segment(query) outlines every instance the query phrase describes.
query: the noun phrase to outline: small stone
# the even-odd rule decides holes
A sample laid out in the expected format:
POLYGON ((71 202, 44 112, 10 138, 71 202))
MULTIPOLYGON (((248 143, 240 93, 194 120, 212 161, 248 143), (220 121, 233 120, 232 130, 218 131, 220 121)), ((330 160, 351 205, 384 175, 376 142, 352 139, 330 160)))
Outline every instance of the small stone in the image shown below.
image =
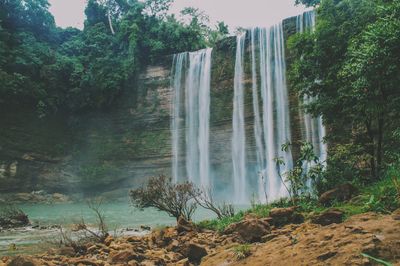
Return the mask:
POLYGON ((340 210, 336 209, 328 209, 320 214, 316 215, 311 218, 311 222, 315 224, 319 224, 324 226, 329 225, 335 223, 337 224, 342 222, 344 213, 340 210))

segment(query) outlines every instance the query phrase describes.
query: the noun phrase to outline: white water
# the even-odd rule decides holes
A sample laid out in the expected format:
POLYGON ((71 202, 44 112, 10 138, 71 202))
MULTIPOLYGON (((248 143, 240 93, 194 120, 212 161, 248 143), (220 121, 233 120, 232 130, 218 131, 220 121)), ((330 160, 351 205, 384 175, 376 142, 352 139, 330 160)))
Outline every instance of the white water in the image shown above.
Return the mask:
MULTIPOLYGON (((282 151, 281 146, 286 143, 291 141, 288 101, 288 95, 286 81, 286 69, 284 49, 283 30, 282 22, 269 28, 265 29, 258 29, 261 89, 261 93, 263 101, 263 128, 264 140, 266 148, 266 167, 262 174, 266 184, 265 189, 269 202, 289 195, 283 182, 285 178, 285 173, 292 168, 292 158, 291 151, 282 151), (282 159, 285 165, 276 165, 276 159, 282 159)), ((264 195, 260 195, 260 200, 266 201, 264 195)))
POLYGON ((256 170, 258 175, 258 193, 260 200, 264 201, 267 198, 264 196, 266 192, 265 190, 266 186, 263 174, 265 167, 265 149, 263 141, 263 134, 262 121, 260 111, 260 106, 257 75, 256 45, 256 36, 257 32, 256 28, 251 28, 251 51, 252 73, 252 90, 253 102, 254 124, 254 129, 256 148, 257 166, 256 170))
MULTIPOLYGON (((232 149, 231 153, 233 174, 232 183, 234 196, 232 201, 236 203, 245 203, 250 200, 252 193, 257 192, 261 202, 269 202, 288 196, 287 186, 284 182, 287 172, 293 168, 292 150, 282 151, 282 145, 291 142, 291 130, 288 93, 286 77, 286 62, 282 22, 267 28, 255 28, 250 31, 249 57, 251 61, 252 103, 254 118, 254 136, 246 136, 245 106, 244 69, 246 53, 246 33, 237 37, 234 82, 234 88, 232 123, 232 149), (246 139, 254 137, 256 160, 256 165, 247 160, 247 154, 246 139), (252 187, 252 181, 258 178, 258 188, 252 187), (255 167, 258 177, 252 172, 255 167), (277 160, 282 161, 279 165, 277 160)), ((173 155, 172 172, 176 182, 188 180, 202 187, 212 188, 216 181, 211 179, 209 142, 210 134, 210 108, 211 48, 195 52, 176 55, 174 59, 172 85, 175 90, 172 112, 172 145, 173 155)), ((321 161, 325 161, 327 148, 323 140, 325 136, 325 128, 321 117, 314 118, 309 114, 302 112, 304 139, 312 143, 321 161)), ((307 12, 298 17, 296 26, 299 33, 315 27, 315 13, 307 12)), ((303 105, 313 101, 312 97, 304 96, 303 105)))
POLYGON ((187 179, 200 187, 207 188, 211 186, 210 175, 209 148, 209 129, 210 107, 210 90, 211 68, 211 61, 212 49, 210 48, 195 52, 178 54, 174 56, 173 68, 174 72, 172 83, 174 91, 174 96, 172 106, 172 151, 173 155, 172 172, 174 181, 177 182, 187 179), (185 120, 186 157, 184 161, 186 162, 186 176, 180 173, 181 166, 180 153, 181 146, 180 142, 181 136, 179 133, 182 129, 181 115, 182 111, 182 95, 183 93, 185 102, 184 106, 185 120), (188 68, 185 73, 184 62, 188 60, 188 68), (182 83, 183 79, 186 82, 182 83))
POLYGON ((245 147, 246 143, 245 130, 244 107, 244 87, 243 83, 244 79, 244 72, 243 68, 244 60, 244 49, 246 34, 237 35, 236 59, 235 63, 234 86, 233 111, 232 128, 233 126, 232 141, 232 152, 233 176, 235 199, 236 203, 243 203, 248 201, 249 199, 246 194, 246 156, 245 147))
POLYGON ((174 89, 174 92, 172 110, 171 130, 172 136, 172 153, 173 157, 172 162, 172 176, 175 183, 180 181, 179 179, 180 175, 179 171, 180 151, 180 147, 179 143, 180 137, 180 132, 182 121, 181 112, 182 82, 184 68, 184 64, 187 60, 187 53, 181 53, 174 56, 173 63, 173 78, 170 86, 174 89))
MULTIPOLYGON (((324 140, 326 134, 326 130, 323 124, 323 120, 322 116, 314 117, 308 113, 303 110, 303 114, 302 112, 301 115, 304 125, 304 139, 313 145, 315 154, 323 164, 326 164, 327 154, 327 146, 324 140)), ((314 31, 316 24, 316 17, 314 11, 310 11, 302 14, 297 17, 296 22, 296 26, 297 32, 302 33, 308 31, 314 31)), ((303 104, 306 105, 312 103, 313 99, 313 96, 303 95, 303 104)), ((304 167, 308 168, 313 166, 313 164, 308 164, 310 165, 304 167)))

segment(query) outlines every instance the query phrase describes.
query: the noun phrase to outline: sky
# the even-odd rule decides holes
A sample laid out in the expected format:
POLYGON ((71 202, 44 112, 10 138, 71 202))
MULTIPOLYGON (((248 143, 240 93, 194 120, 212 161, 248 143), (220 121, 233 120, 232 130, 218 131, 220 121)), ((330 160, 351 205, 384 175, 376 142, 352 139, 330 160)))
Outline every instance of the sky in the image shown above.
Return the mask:
MULTIPOLYGON (((199 8, 209 15, 212 23, 214 24, 218 21, 223 21, 227 24, 232 32, 238 27, 267 26, 277 22, 285 18, 299 14, 305 10, 304 7, 299 6, 295 7, 294 4, 295 0, 176 0, 171 8, 170 12, 176 14, 185 7, 189 6, 199 8)), ((82 29, 85 17, 84 10, 86 4, 86 0, 49 0, 51 5, 50 12, 54 15, 57 25, 64 28, 70 26, 82 29)))

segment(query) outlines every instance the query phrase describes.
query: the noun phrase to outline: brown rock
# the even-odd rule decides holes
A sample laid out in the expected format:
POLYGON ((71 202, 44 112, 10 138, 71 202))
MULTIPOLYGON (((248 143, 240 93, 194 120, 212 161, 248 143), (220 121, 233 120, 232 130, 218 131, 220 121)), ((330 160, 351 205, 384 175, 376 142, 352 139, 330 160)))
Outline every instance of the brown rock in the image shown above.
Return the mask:
POLYGON ((291 207, 289 208, 275 208, 271 210, 269 215, 272 219, 271 223, 276 226, 282 226, 288 224, 299 224, 303 222, 304 222, 304 216, 296 211, 298 207, 291 207))
POLYGON ((324 226, 329 225, 334 223, 338 223, 337 224, 342 222, 344 213, 340 210, 336 209, 328 209, 320 214, 316 215, 311 218, 311 222, 315 224, 319 224, 324 226))
POLYGON ((253 242, 257 242, 261 241, 262 236, 263 236, 271 232, 270 225, 266 222, 260 219, 247 219, 249 220, 244 220, 240 222, 229 225, 224 232, 226 234, 231 234, 236 232, 244 241, 252 243, 253 242))
POLYGON ((180 217, 177 222, 177 224, 176 229, 178 233, 189 232, 195 231, 195 227, 193 223, 184 219, 183 217, 180 217))
POLYGON ((348 184, 343 184, 331 190, 327 191, 320 196, 319 201, 322 204, 327 205, 331 203, 336 200, 339 201, 344 201, 349 200, 357 194, 357 190, 353 185, 346 183, 348 184))
POLYGON ((112 263, 127 263, 132 260, 142 260, 143 258, 143 257, 131 251, 126 250, 124 251, 114 251, 109 254, 108 261, 112 263))
POLYGON ((194 243, 190 243, 187 248, 187 256, 189 261, 193 263, 200 263, 201 259, 206 256, 207 256, 208 253, 204 247, 194 243))
POLYGON ((10 263, 6 264, 9 266, 40 266, 41 264, 36 260, 35 259, 23 256, 18 256, 14 258, 13 258, 10 263))

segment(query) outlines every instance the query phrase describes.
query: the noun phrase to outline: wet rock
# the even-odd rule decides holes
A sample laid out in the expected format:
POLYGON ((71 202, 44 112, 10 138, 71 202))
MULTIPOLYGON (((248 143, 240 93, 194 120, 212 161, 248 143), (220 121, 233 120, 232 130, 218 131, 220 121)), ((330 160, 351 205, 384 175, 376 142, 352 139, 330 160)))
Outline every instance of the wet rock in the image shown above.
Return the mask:
POLYGON ((18 256, 14 258, 13 258, 10 263, 7 264, 7 266, 39 266, 41 265, 39 261, 35 260, 35 259, 23 256, 18 256))
POLYGON ((322 205, 327 205, 333 202, 334 201, 344 201, 349 200, 356 195, 358 191, 357 190, 353 185, 346 183, 348 184, 343 184, 331 190, 327 191, 320 196, 319 199, 319 203, 324 204, 322 205))
POLYGON ((243 240, 250 243, 257 242, 261 241, 262 237, 263 236, 270 233, 271 229, 269 224, 263 220, 259 219, 248 219, 240 222, 229 225, 225 230, 224 233, 227 234, 237 233, 243 240))
POLYGON ((275 208, 270 211, 269 217, 272 218, 271 223, 272 224, 276 226, 282 226, 288 224, 299 224, 303 222, 304 222, 304 216, 296 211, 298 207, 292 207, 288 208, 275 208))
POLYGON ((335 223, 337 224, 342 222, 344 214, 341 210, 335 209, 328 209, 320 214, 316 215, 311 218, 311 222, 315 224, 319 224, 324 226, 329 225, 335 223))
POLYGON ((195 225, 191 222, 186 220, 182 217, 180 217, 177 222, 177 224, 176 229, 178 233, 189 232, 191 232, 195 230, 195 225))
POLYGON ((201 259, 207 255, 208 254, 205 248, 204 247, 194 243, 190 243, 187 248, 187 256, 189 261, 193 263, 200 263, 201 259))

